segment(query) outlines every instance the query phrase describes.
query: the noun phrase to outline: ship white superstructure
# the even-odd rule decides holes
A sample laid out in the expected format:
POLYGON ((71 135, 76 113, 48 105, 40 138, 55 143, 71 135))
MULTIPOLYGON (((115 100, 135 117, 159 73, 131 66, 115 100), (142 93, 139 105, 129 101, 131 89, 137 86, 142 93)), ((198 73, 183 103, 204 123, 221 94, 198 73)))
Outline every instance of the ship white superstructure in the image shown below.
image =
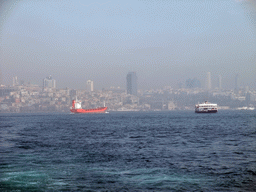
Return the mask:
POLYGON ((206 101, 204 103, 195 105, 195 112, 198 113, 216 113, 218 110, 217 104, 213 104, 206 101))

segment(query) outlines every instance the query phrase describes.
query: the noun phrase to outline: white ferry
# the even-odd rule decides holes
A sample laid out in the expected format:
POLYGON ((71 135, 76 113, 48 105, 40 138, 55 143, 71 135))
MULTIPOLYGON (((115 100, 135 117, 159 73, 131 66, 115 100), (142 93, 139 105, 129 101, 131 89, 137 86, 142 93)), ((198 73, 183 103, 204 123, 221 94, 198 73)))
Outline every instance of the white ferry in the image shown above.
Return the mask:
POLYGON ((213 104, 206 101, 204 103, 195 105, 195 112, 198 113, 216 113, 218 110, 217 104, 213 104))

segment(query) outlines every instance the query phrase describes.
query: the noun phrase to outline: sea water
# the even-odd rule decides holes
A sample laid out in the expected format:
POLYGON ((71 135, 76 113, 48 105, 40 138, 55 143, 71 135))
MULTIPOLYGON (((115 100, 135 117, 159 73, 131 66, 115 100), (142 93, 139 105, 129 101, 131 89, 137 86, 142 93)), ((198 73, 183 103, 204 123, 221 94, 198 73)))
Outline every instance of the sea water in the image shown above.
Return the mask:
POLYGON ((197 114, 192 111, 174 111, 170 112, 112 112, 105 114, 0 114, 0 191, 252 191, 256 190, 256 111, 220 111, 214 114, 197 114))

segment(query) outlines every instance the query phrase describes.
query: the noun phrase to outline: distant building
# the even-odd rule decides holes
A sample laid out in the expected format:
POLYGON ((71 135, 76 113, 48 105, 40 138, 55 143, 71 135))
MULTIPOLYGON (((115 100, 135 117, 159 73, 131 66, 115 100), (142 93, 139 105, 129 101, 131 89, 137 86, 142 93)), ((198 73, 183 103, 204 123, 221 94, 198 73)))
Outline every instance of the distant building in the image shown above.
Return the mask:
POLYGON ((13 77, 13 86, 18 86, 19 85, 17 76, 13 77))
POLYGON ((210 90, 211 88, 211 73, 209 72, 207 72, 207 77, 206 86, 207 90, 210 90))
POLYGON ((239 88, 239 86, 238 83, 239 85, 238 79, 239 81, 239 76, 240 75, 236 74, 235 79, 235 92, 238 92, 239 88))
POLYGON ((186 88, 201 88, 201 83, 198 79, 194 78, 195 79, 187 79, 186 82, 186 88))
POLYGON ((245 93, 249 92, 249 87, 248 84, 245 88, 245 93))
POLYGON ((127 94, 136 95, 137 95, 137 79, 136 72, 129 72, 127 75, 126 79, 127 81, 127 94))
POLYGON ((70 96, 72 99, 76 99, 75 98, 77 95, 77 91, 73 89, 69 91, 70 96))
POLYGON ((51 75, 49 76, 44 79, 43 80, 43 88, 56 88, 56 82, 54 78, 53 80, 51 75))
POLYGON ((219 75, 218 80, 218 88, 221 89, 222 89, 222 79, 221 75, 219 75))
POLYGON ((92 82, 92 80, 88 80, 87 83, 87 90, 91 92, 95 91, 94 90, 93 80, 92 82))
POLYGON ((251 95, 248 91, 246 94, 246 100, 245 98, 246 102, 246 105, 249 106, 251 101, 251 95))
POLYGON ((2 84, 2 73, 0 68, 0 87, 2 84))

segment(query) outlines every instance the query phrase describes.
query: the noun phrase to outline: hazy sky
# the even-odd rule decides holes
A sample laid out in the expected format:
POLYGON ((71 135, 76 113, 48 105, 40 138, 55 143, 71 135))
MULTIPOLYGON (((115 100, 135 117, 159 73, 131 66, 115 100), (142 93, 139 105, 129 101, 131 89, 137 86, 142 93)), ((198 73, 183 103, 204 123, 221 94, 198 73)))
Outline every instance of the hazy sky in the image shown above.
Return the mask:
POLYGON ((253 8, 248 6, 245 1, 231 0, 134 0, 127 1, 109 0, 88 1, 84 0, 26 0, 14 1, 10 0, 0 4, 0 66, 3 84, 12 84, 12 77, 17 75, 19 79, 42 85, 42 79, 49 75, 56 79, 58 88, 66 87, 84 89, 88 79, 94 80, 95 89, 107 88, 111 86, 119 86, 125 89, 126 81, 126 76, 129 71, 136 71, 138 78, 138 88, 144 89, 162 87, 168 85, 175 87, 189 78, 197 78, 204 84, 207 71, 211 72, 213 87, 217 86, 217 76, 222 75, 223 88, 234 88, 234 75, 239 74, 240 85, 256 88, 256 20, 253 8))

